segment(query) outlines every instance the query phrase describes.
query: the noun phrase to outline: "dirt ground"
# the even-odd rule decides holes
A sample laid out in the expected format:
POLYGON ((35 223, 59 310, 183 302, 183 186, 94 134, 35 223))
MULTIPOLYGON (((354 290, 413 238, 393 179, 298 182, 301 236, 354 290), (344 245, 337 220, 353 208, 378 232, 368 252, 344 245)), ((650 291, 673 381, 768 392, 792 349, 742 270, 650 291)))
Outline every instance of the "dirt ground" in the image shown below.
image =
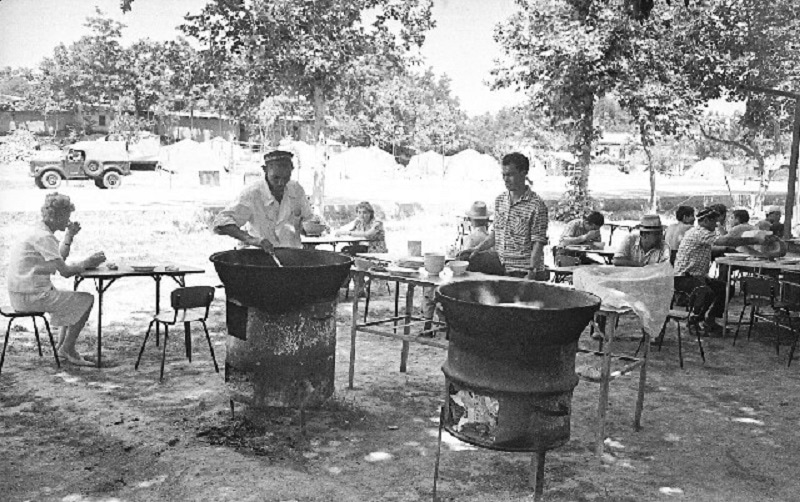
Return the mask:
MULTIPOLYGON (((103 501, 200 500, 255 501, 431 501, 438 414, 443 388, 441 368, 445 351, 412 344, 408 373, 398 373, 400 342, 362 334, 358 340, 355 390, 347 390, 350 302, 342 299, 338 311, 336 395, 324 408, 309 413, 305 438, 301 433, 297 412, 276 410, 263 426, 252 426, 231 415, 224 379, 214 371, 200 332, 196 333, 193 364, 184 359, 181 340, 169 342, 165 383, 158 383, 160 351, 150 343, 138 372, 132 368, 147 320, 147 310, 134 308, 122 287, 105 298, 133 310, 133 315, 112 317, 104 327, 105 368, 55 367, 49 350, 39 359, 31 332, 15 330, 0 380, 1 407, 0 490, 2 500, 103 501)), ((544 501, 639 501, 677 499, 699 501, 798 500, 799 404, 795 398, 800 390, 799 363, 787 368, 787 345, 776 356, 773 329, 758 326, 752 338, 732 346, 730 337, 704 339, 708 362, 703 366, 694 341, 684 343, 686 365, 679 369, 675 331, 670 330, 662 352, 652 351, 642 430, 636 433, 631 427, 637 380, 632 375, 612 382, 608 420, 608 454, 601 460, 593 455, 592 445, 599 386, 581 381, 573 398, 571 441, 548 453, 544 501)), ((531 455, 478 450, 445 435, 441 460, 440 501, 504 501, 533 500, 526 482, 531 455)), ((217 298, 210 326, 218 361, 225 361, 224 302, 217 298)), ((636 323, 626 320, 620 325, 624 340, 619 349, 635 350, 636 323)), ((390 310, 390 298, 384 291, 370 311, 380 316, 390 310)), ((95 341, 92 328, 86 332, 79 348, 91 354, 95 341)))
MULTIPOLYGON (((138 372, 133 367, 153 306, 153 282, 148 279, 121 279, 105 295, 103 330, 104 369, 55 366, 47 340, 39 359, 28 320, 14 328, 0 379, 0 501, 116 502, 121 501, 431 501, 445 351, 412 344, 407 373, 399 373, 400 342, 365 334, 359 335, 354 390, 347 390, 351 304, 342 298, 339 306, 335 395, 323 409, 310 412, 304 437, 297 412, 276 410, 259 427, 242 422, 239 409, 232 419, 223 375, 215 373, 201 332, 195 331, 193 363, 186 361, 180 336, 169 338, 165 383, 157 381, 161 351, 150 343, 138 372)), ((751 339, 732 345, 730 337, 705 339, 707 362, 702 365, 695 341, 684 343, 685 369, 679 369, 674 327, 669 330, 662 352, 651 352, 642 431, 631 428, 638 380, 633 374, 612 382, 607 423, 607 456, 598 460, 593 451, 599 385, 584 381, 574 390, 571 441, 547 454, 544 501, 800 501, 800 421, 800 360, 787 369, 788 335, 778 356, 774 349, 775 329, 758 326, 751 339)), ((201 193, 150 192, 133 184, 114 193, 76 185, 60 191, 73 195, 83 229, 73 245, 76 258, 102 248, 112 262, 172 262, 204 267, 207 273, 187 278, 188 284, 220 284, 207 258, 214 251, 231 248, 229 240, 209 234, 202 217, 201 193)), ((531 455, 496 452, 473 448, 444 435, 438 495, 441 501, 495 502, 533 500, 527 481, 531 455)), ((30 183, 21 173, 6 177, 0 165, 0 303, 5 301, 5 268, 8 246, 35 221, 44 191, 7 187, 6 179, 30 183)), ((392 248, 415 235, 436 233, 449 242, 454 230, 437 220, 390 221, 392 248)), ((224 366, 226 336, 223 291, 218 289, 209 326, 218 362, 224 366)), ((95 353, 97 316, 93 314, 78 343, 82 354, 95 353)), ((634 352, 638 326, 631 320, 622 321, 620 351, 634 352)), ((391 297, 382 289, 370 312, 385 316, 391 307, 391 297)), ((162 303, 173 285, 164 283, 162 303)), ((70 281, 57 279, 57 287, 70 287, 70 281)), ((594 346, 586 334, 581 344, 594 346)), ((94 290, 85 282, 82 291, 94 290)))

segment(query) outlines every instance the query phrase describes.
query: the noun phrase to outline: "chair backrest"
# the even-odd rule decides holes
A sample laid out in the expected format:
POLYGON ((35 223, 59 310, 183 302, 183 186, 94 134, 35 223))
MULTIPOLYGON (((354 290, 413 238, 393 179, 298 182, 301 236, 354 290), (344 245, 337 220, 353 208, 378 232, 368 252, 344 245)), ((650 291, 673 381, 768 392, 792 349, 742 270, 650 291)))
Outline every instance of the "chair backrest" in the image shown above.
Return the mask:
POLYGON ((714 297, 715 295, 714 291, 708 286, 704 284, 696 287, 689 296, 687 307, 687 311, 692 312, 696 312, 696 308, 701 306, 710 299, 714 297))
POLYGON ((788 310, 800 310, 800 285, 792 282, 788 282, 780 281, 780 299, 784 302, 789 305, 788 310))
POLYGON ((192 287, 184 287, 173 290, 171 294, 171 304, 176 313, 180 310, 205 307, 206 311, 205 317, 207 317, 209 309, 214 297, 215 289, 210 286, 194 286, 192 287))
POLYGON ((776 282, 774 278, 764 276, 755 275, 751 276, 746 276, 741 278, 742 290, 745 297, 771 299, 774 295, 776 282))
POLYGON ((580 258, 572 256, 560 255, 555 256, 555 262, 556 266, 560 267, 571 266, 575 266, 580 265, 580 258))

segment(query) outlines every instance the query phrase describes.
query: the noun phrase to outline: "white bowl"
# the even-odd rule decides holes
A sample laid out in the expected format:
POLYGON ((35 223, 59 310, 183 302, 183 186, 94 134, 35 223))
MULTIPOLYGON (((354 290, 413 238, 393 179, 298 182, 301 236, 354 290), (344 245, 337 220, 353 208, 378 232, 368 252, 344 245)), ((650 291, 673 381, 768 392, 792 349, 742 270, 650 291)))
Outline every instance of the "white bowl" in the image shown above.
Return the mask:
POLYGON ((469 265, 469 261, 452 261, 447 264, 447 266, 452 272, 454 276, 462 275, 466 272, 469 265))

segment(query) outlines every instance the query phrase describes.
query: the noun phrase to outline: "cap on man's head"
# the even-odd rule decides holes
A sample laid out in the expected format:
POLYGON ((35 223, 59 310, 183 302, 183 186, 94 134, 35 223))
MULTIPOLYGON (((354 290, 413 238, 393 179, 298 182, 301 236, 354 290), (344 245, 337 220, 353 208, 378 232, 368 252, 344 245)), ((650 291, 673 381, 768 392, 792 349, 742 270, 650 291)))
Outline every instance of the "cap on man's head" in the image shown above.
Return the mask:
POLYGON ((706 207, 697 212, 696 216, 697 220, 702 220, 708 218, 712 218, 716 219, 721 215, 715 208, 711 207, 706 207))
POLYGON ((782 208, 779 206, 774 205, 772 206, 768 206, 766 210, 766 214, 768 214, 777 213, 782 214, 782 208))
POLYGON ((265 154, 264 159, 265 164, 282 161, 288 160, 290 163, 293 156, 292 152, 278 150, 274 150, 265 154))
POLYGON ((659 215, 651 214, 649 215, 643 215, 640 221, 639 228, 640 233, 643 232, 662 232, 663 229, 659 215))
POLYGON ((472 205, 470 209, 466 214, 468 218, 479 220, 488 220, 489 217, 488 210, 486 203, 482 201, 475 201, 472 205))

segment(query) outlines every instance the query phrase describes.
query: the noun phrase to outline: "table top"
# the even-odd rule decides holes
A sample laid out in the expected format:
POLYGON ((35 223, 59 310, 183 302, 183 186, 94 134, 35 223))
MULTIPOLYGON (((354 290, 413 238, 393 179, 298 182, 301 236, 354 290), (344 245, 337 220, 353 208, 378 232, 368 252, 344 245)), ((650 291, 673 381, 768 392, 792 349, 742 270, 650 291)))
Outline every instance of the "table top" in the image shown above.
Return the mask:
MULTIPOLYGON (((466 280, 481 280, 488 281, 497 280, 526 281, 526 279, 507 276, 490 275, 478 272, 467 272, 458 276, 454 276, 447 271, 443 271, 440 275, 432 276, 428 274, 422 268, 418 273, 409 275, 402 275, 370 269, 366 271, 362 270, 352 269, 354 272, 368 275, 373 278, 424 286, 436 286, 466 280)), ((560 286, 557 284, 547 283, 553 286, 560 286)))
POLYGON ((580 245, 569 245, 564 247, 564 249, 571 251, 586 253, 594 253, 599 255, 608 256, 612 256, 616 253, 613 250, 604 248, 602 249, 592 248, 588 248, 584 246, 580 245))
POLYGON ((641 221, 635 220, 619 220, 617 221, 605 221, 604 225, 614 228, 629 228, 631 229, 639 226, 641 221))
POLYGON ((779 258, 774 260, 764 259, 755 259, 755 257, 745 257, 739 255, 735 256, 729 256, 719 257, 714 260, 718 264, 723 264, 743 268, 762 269, 774 269, 796 271, 800 271, 800 256, 788 256, 783 259, 779 258))
POLYGON ((87 270, 79 274, 78 277, 85 278, 116 278, 128 276, 154 276, 158 275, 175 276, 189 274, 203 273, 206 271, 201 268, 175 264, 165 264, 161 265, 156 265, 154 269, 150 271, 136 271, 129 265, 119 265, 117 270, 109 270, 106 265, 100 265, 99 268, 87 270), (169 271, 165 267, 170 267, 169 271))
POLYGON ((347 243, 369 242, 369 239, 362 237, 358 237, 343 235, 339 236, 331 235, 325 235, 321 236, 301 236, 301 240, 302 244, 324 244, 347 243))

